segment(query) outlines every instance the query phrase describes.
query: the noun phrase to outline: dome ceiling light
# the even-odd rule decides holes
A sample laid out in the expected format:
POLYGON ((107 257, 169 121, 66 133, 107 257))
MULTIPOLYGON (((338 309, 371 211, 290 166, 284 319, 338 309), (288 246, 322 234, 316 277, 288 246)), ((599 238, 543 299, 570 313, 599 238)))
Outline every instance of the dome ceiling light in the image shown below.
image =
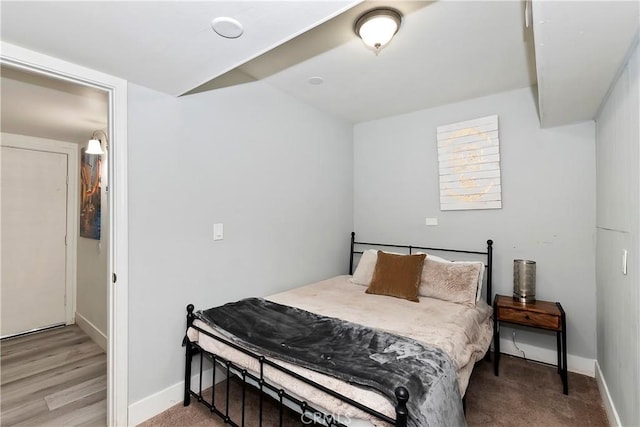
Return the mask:
POLYGON ((402 15, 397 10, 389 8, 376 8, 365 13, 358 18, 355 23, 354 31, 363 41, 370 48, 377 54, 389 43, 400 27, 402 19, 402 15))

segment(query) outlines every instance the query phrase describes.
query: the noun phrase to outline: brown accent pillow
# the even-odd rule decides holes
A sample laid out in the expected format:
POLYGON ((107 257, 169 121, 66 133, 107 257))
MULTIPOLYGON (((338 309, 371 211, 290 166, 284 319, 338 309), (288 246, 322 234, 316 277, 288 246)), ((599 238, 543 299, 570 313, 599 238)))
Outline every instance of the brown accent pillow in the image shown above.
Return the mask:
POLYGON ((418 289, 420 284, 423 265, 426 257, 426 254, 408 255, 397 255, 378 251, 376 264, 371 282, 365 292, 370 294, 385 295, 406 299, 415 302, 419 302, 418 295, 418 289))
POLYGON ((482 265, 479 263, 469 263, 441 262, 433 261, 427 258, 424 262, 424 269, 419 290, 420 295, 472 306, 476 304, 476 296, 478 288, 478 280, 482 265))

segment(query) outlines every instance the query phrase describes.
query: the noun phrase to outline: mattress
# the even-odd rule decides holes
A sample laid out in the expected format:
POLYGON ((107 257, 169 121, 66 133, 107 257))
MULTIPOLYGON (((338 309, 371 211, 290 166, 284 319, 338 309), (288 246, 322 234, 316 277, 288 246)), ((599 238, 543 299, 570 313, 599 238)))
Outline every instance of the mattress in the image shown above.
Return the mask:
MULTIPOLYGON (((318 282, 266 297, 270 301, 295 307, 326 316, 335 317, 417 340, 445 351, 451 359, 456 369, 460 393, 464 396, 474 364, 483 356, 489 347, 492 337, 492 309, 483 301, 478 301, 475 308, 427 297, 419 297, 419 304, 402 299, 365 293, 366 287, 349 282, 350 276, 345 275, 318 282)), ((265 366, 264 373, 265 379, 331 414, 368 421, 375 426, 386 424, 355 408, 277 370, 265 366)), ((394 405, 384 397, 374 391, 353 386, 335 378, 310 370, 279 361, 280 365, 391 417, 395 416, 394 405)), ((208 351, 230 360, 254 372, 259 372, 260 368, 257 361, 234 349, 228 347, 191 328, 188 332, 189 339, 208 351)), ((195 320, 195 325, 215 335, 224 337, 223 333, 216 331, 200 320, 195 320)))

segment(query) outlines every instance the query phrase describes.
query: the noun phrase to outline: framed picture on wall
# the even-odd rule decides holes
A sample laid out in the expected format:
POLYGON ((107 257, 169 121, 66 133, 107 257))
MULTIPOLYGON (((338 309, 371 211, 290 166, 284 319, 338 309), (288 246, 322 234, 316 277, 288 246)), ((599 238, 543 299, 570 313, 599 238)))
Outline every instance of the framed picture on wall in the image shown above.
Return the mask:
POLYGON ((437 127, 437 142, 439 171, 440 203, 441 210, 498 209, 502 208, 500 158, 498 128, 498 115, 494 115, 437 127))
POLYGON ((100 155, 87 154, 83 152, 81 159, 81 183, 80 228, 80 237, 89 238, 99 240, 101 229, 101 175, 102 163, 100 155))

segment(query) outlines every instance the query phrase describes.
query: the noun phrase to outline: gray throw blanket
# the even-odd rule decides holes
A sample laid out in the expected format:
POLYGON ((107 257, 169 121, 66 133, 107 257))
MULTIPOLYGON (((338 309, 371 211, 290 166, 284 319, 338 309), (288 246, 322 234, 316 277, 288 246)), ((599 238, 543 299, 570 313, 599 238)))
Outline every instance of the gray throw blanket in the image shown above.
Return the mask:
POLYGON ((232 339, 260 354, 270 356, 332 376, 354 385, 371 388, 382 394, 395 404, 394 389, 399 386, 407 387, 410 396, 408 404, 410 426, 466 426, 455 370, 449 357, 441 350, 427 346, 417 341, 343 320, 319 315, 296 308, 275 303, 259 298, 249 298, 196 313, 199 319, 210 325, 227 332, 232 339))

